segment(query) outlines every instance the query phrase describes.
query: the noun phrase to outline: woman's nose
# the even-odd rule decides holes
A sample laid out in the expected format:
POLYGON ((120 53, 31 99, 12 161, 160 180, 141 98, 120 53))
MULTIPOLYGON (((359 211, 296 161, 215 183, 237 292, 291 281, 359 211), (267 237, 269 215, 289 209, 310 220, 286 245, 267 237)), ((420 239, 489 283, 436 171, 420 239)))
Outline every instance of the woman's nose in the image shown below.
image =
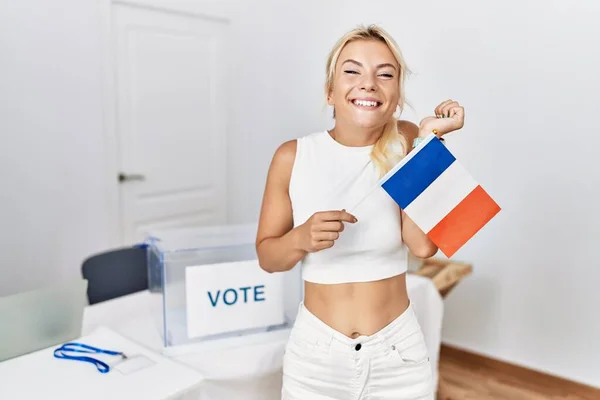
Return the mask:
POLYGON ((376 89, 376 85, 374 81, 371 77, 365 77, 363 81, 361 83, 361 90, 371 91, 375 91, 376 89))

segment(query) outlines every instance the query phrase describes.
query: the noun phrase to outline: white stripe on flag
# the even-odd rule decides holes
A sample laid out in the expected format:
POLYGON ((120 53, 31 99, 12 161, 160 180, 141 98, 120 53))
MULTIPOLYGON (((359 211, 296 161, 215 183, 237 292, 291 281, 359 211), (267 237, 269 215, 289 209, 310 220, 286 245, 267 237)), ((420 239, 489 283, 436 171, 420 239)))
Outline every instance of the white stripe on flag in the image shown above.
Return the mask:
POLYGON ((434 181, 404 210, 409 217, 427 234, 434 227, 472 191, 479 185, 468 172, 458 161, 455 161, 434 181))

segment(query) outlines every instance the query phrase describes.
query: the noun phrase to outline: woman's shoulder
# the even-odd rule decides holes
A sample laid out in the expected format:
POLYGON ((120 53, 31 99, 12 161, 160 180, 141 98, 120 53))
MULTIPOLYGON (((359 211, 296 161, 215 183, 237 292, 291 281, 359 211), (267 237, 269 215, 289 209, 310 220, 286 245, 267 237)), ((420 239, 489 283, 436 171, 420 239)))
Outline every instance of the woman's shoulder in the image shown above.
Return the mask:
POLYGON ((410 121, 404 120, 398 120, 397 124, 398 132, 404 136, 407 139, 408 143, 412 143, 414 139, 418 136, 419 129, 417 125, 410 121))
POLYGON ((321 140, 325 132, 318 131, 320 132, 313 132, 296 138, 291 140, 286 141, 279 145, 275 152, 275 157, 293 163, 295 157, 299 146, 302 146, 304 142, 310 141, 321 140))
POLYGON ((324 132, 313 132, 284 142, 279 145, 275 151, 272 161, 272 169, 275 169, 279 171, 283 171, 287 175, 291 174, 294 167, 295 166, 299 148, 303 148, 307 146, 306 142, 323 140, 322 139, 324 132))
POLYGON ((278 168, 289 169, 290 171, 294 163, 296 154, 297 146, 297 139, 294 139, 281 143, 275 151, 272 162, 273 165, 278 168))

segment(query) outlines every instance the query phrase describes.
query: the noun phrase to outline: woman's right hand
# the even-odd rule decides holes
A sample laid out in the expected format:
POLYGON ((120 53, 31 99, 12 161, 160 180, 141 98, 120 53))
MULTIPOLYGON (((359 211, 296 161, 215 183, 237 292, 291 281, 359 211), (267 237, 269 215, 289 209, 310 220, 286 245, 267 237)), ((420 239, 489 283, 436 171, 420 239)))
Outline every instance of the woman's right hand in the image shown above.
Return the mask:
POLYGON ((303 224, 299 228, 299 245, 301 249, 309 253, 313 253, 333 246, 335 241, 339 238, 340 232, 344 231, 344 222, 353 223, 357 223, 357 218, 344 210, 339 211, 324 211, 315 213, 303 224))

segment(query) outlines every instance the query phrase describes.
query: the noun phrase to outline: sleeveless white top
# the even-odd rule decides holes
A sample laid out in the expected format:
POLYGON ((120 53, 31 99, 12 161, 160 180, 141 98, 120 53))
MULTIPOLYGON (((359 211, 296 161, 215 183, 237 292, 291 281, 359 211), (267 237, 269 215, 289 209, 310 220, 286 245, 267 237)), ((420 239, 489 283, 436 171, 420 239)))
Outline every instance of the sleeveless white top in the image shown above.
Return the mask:
POLYGON ((310 134, 297 139, 297 149, 290 182, 289 190, 293 211, 294 226, 301 225, 316 212, 345 209, 359 220, 355 223, 345 223, 344 230, 331 248, 308 254, 300 262, 303 280, 327 284, 375 281, 407 272, 408 252, 402 240, 401 229, 401 216, 399 207, 394 201, 377 183, 379 179, 379 173, 370 156, 373 146, 351 147, 343 145, 334 140, 327 131, 310 134), (356 209, 349 209, 358 203, 356 209))

